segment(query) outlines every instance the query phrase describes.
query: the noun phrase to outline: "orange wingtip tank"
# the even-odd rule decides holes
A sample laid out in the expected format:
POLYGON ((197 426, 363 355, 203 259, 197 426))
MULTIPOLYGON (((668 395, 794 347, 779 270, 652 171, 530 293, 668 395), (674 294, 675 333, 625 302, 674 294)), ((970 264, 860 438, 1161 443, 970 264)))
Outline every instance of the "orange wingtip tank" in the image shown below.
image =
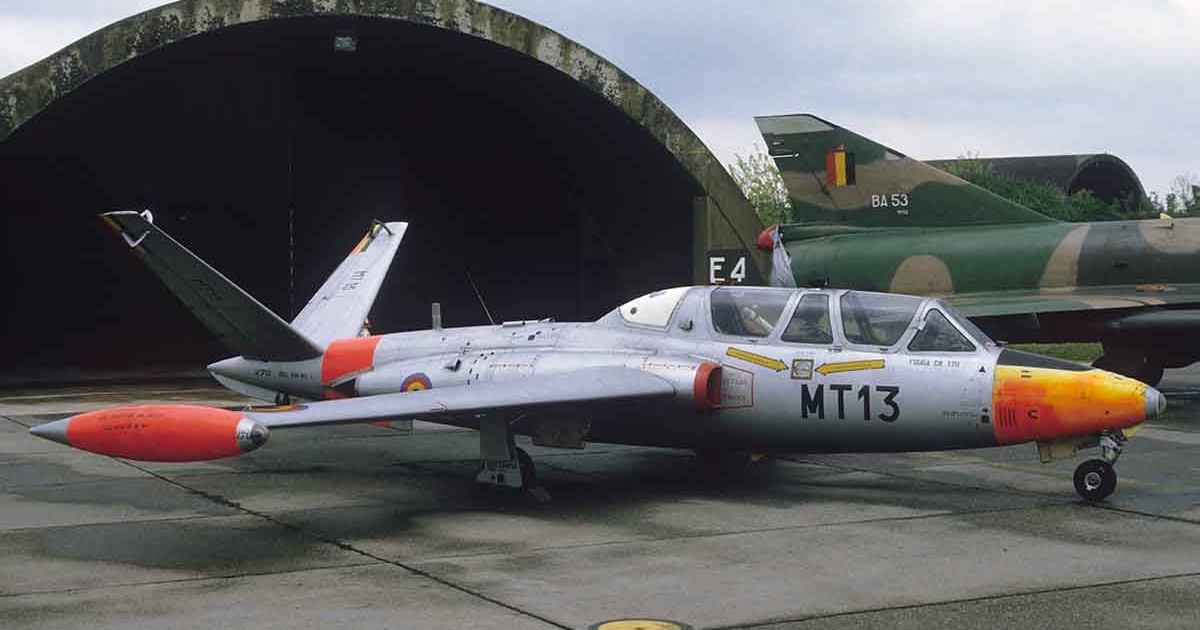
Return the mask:
POLYGON ((236 412, 208 407, 180 405, 153 405, 107 409, 89 412, 33 428, 31 432, 35 435, 90 452, 128 459, 163 462, 205 461, 233 456, 254 450, 266 442, 269 434, 266 427, 236 412))
POLYGON ((1050 440, 1067 437, 1101 433, 1105 430, 1123 429, 1136 425, 1161 412, 1164 400, 1157 391, 1138 381, 1102 370, 1070 371, 1031 367, 997 365, 993 394, 994 414, 994 431, 997 441, 1002 444, 1050 440))

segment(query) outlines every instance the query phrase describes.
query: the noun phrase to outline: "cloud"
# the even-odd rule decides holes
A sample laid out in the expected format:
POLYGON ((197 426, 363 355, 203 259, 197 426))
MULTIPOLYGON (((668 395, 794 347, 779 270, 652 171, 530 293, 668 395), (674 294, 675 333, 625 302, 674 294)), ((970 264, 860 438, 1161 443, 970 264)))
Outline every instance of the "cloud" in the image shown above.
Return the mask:
POLYGON ((24 67, 32 64, 109 24, 162 4, 155 0, 58 0, 42 2, 20 2, 12 0, 0 0, 0 77, 6 76, 24 67))
POLYGON ((560 30, 597 50, 643 82, 687 121, 725 162, 761 142, 750 119, 755 115, 811 111, 920 158, 951 157, 970 151, 991 155, 1112 152, 1129 161, 1149 188, 1164 190, 1175 173, 1200 169, 1200 149, 1192 140, 1200 129, 1195 112, 1200 112, 1200 39, 1200 6, 1178 2, 1057 1, 1032 3, 946 1, 805 3, 768 1, 736 3, 673 0, 651 3, 619 1, 588 9, 541 0, 502 0, 499 4, 560 30))
MULTIPOLYGON (((732 3, 724 0, 614 0, 587 4, 557 0, 494 0, 497 5, 555 29, 595 50, 640 80, 690 124, 725 163, 760 142, 752 116, 806 111, 816 113, 917 157, 951 157, 969 151, 990 155, 1111 152, 1127 160, 1150 189, 1165 190, 1176 173, 1200 171, 1200 121, 1200 37, 1200 4, 1189 0, 1046 0, 1035 3, 946 0, 844 0, 835 4, 771 0, 732 3)), ((0 76, 33 62, 100 27, 159 4, 152 0, 72 0, 32 3, 0 0, 0 76)))

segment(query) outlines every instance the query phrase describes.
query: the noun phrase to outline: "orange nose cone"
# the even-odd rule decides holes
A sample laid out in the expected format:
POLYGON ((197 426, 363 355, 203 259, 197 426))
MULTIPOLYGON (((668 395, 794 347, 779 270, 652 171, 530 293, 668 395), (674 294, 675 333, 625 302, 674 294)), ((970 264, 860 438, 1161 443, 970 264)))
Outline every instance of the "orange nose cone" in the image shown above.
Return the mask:
POLYGON ((1160 413, 1165 406, 1165 400, 1158 391, 1138 381, 1099 369, 1065 370, 1031 367, 997 365, 992 402, 995 409, 994 433, 998 443, 1008 444, 1096 434, 1104 430, 1123 429, 1140 423, 1160 413))
POLYGON ((779 224, 775 224, 762 231, 755 241, 755 247, 763 251, 769 252, 773 251, 775 231, 779 229, 779 224))
POLYGON ((73 447, 100 454, 136 460, 168 462, 202 461, 233 456, 255 449, 267 440, 266 428, 232 411, 206 407, 178 405, 155 405, 101 410, 77 415, 65 421, 65 442, 73 447))

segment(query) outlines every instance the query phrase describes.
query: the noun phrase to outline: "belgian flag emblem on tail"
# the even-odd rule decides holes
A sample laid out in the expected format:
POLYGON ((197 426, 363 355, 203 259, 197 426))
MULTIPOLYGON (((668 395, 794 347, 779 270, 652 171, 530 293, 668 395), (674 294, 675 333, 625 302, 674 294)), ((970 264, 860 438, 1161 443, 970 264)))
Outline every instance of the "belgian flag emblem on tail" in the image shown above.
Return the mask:
POLYGON ((845 145, 839 145, 836 149, 826 154, 826 184, 831 187, 837 187, 855 185, 855 162, 854 153, 845 151, 845 145))

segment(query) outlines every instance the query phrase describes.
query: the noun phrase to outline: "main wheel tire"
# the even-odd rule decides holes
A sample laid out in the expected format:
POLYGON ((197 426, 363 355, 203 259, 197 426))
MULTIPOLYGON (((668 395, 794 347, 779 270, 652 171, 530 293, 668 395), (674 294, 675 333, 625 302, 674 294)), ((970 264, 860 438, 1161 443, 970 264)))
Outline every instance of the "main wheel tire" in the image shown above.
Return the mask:
POLYGON ((536 469, 533 460, 524 449, 516 448, 517 454, 521 469, 522 483, 522 487, 529 488, 537 485, 537 480, 536 469))
POLYGON ((1115 490, 1117 482, 1117 476, 1113 467, 1109 462, 1101 459, 1091 459, 1080 464, 1076 469, 1074 475, 1074 486, 1080 496, 1089 501, 1103 501, 1115 490))

